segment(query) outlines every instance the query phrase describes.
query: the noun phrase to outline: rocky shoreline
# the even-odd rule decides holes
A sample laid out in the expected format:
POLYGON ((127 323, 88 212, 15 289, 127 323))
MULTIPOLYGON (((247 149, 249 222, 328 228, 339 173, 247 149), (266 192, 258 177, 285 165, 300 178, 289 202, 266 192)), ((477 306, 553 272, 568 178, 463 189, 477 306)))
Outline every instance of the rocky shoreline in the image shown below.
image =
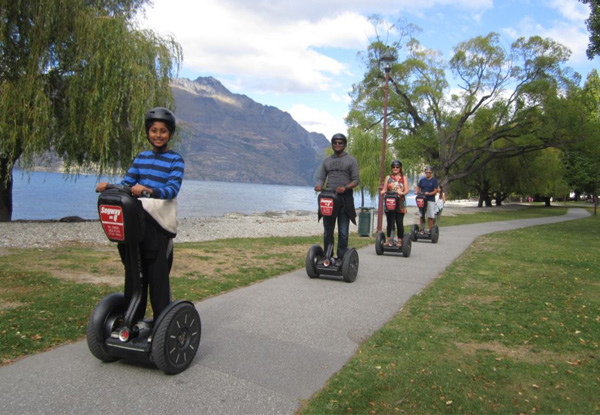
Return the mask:
MULTIPOLYGON (((178 232, 175 242, 193 242, 233 238, 284 236, 317 236, 322 234, 322 224, 318 222, 316 212, 304 211, 288 211, 282 212, 268 211, 268 212, 249 214, 233 213, 218 217, 180 218, 178 232)), ((97 220, 79 221, 74 217, 53 221, 20 221, 0 223, 0 249, 13 248, 42 248, 71 243, 96 244, 110 244, 97 220)), ((459 213, 466 213, 473 210, 472 206, 448 203, 443 214, 449 216, 459 213)), ((417 208, 409 208, 404 225, 409 225, 418 221, 417 208)), ((357 232, 357 226, 351 224, 350 232, 357 232)))

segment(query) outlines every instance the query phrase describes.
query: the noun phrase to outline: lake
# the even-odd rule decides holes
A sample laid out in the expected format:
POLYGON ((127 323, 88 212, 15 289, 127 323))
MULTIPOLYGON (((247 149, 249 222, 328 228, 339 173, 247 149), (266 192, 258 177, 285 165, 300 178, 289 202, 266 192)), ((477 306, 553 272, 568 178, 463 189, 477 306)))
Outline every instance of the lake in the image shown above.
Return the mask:
MULTIPOLYGON (((310 186, 296 186, 202 181, 185 179, 178 198, 178 210, 180 218, 187 218, 213 216, 221 216, 228 213, 238 212, 250 214, 271 211, 303 210, 316 212, 317 204, 316 192, 310 186)), ((13 189, 13 220, 47 220, 58 219, 68 216, 78 216, 84 219, 98 219, 96 205, 98 196, 94 189, 99 181, 119 182, 120 178, 99 178, 94 175, 82 175, 70 177, 60 173, 40 172, 23 172, 15 169, 13 189)), ((365 206, 372 207, 377 206, 377 200, 373 201, 369 196, 365 194, 365 206)), ((355 192, 355 206, 361 206, 360 192, 355 192)))

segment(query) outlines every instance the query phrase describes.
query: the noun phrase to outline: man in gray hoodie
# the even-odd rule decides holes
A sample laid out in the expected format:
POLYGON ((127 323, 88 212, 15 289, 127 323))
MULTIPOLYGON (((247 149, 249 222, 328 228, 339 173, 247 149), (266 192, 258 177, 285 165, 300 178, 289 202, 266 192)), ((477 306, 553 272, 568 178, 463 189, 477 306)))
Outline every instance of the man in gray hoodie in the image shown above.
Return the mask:
MULTIPOLYGON (((339 133, 332 136, 331 142, 334 154, 323 160, 319 170, 319 177, 314 190, 319 192, 324 189, 335 191, 338 195, 341 202, 341 207, 337 218, 338 224, 338 237, 337 256, 340 260, 348 249, 349 227, 350 220, 356 225, 356 214, 352 189, 359 184, 359 170, 357 160, 345 152, 347 144, 347 139, 345 135, 339 133)), ((323 216, 324 234, 324 243, 325 249, 330 243, 334 244, 334 239, 333 232, 328 233, 329 227, 334 228, 336 219, 328 216, 323 216)))

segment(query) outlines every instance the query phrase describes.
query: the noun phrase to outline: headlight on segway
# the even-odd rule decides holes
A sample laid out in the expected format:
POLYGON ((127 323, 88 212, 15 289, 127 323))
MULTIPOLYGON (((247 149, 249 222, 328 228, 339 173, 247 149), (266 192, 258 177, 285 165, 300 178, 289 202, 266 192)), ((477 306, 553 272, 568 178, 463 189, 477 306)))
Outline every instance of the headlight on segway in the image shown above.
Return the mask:
POLYGON ((119 333, 118 337, 121 342, 127 342, 130 338, 130 331, 127 327, 123 327, 119 332, 119 333))

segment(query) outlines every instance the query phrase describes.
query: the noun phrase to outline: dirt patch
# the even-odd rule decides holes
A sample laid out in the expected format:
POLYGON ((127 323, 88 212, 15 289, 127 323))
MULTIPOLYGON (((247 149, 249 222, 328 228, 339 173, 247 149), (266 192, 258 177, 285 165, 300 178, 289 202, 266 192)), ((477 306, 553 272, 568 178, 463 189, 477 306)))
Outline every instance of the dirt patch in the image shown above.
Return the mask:
POLYGON ((175 258, 171 275, 174 278, 182 276, 189 278, 201 277, 206 278, 212 278, 219 273, 221 275, 239 272, 240 268, 264 267, 270 264, 274 265, 279 261, 281 256, 297 256, 304 253, 305 247, 291 246, 277 248, 277 256, 271 256, 267 253, 261 254, 256 254, 256 252, 245 251, 236 247, 224 247, 218 250, 204 250, 193 247, 191 248, 176 248, 175 253, 175 258))
POLYGON ((17 308, 24 305, 26 304, 18 301, 0 301, 0 310, 5 310, 17 308))
POLYGON ((472 356, 479 352, 485 351, 490 352, 498 356, 496 360, 506 359, 510 359, 533 364, 541 364, 558 361, 567 363, 572 362, 580 362, 581 356, 570 356, 560 353, 554 353, 546 351, 540 351, 532 352, 533 347, 524 345, 511 347, 506 346, 496 342, 490 342, 486 343, 454 343, 457 348, 467 355, 472 356))

